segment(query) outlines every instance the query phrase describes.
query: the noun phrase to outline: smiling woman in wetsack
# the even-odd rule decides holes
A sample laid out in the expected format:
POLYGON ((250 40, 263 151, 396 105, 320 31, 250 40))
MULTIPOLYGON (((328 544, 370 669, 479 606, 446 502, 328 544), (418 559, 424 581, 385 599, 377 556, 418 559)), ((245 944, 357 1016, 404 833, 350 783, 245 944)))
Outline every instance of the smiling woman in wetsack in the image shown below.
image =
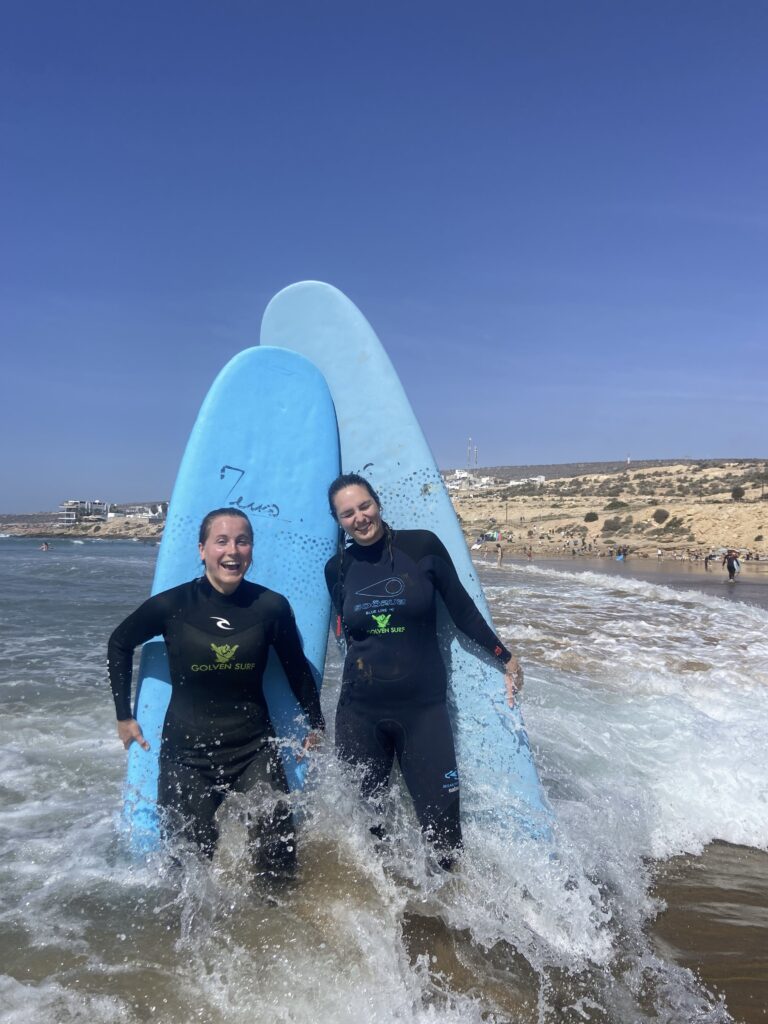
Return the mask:
MULTIPOLYGON (((396 755, 422 829, 434 843, 440 865, 450 870, 462 845, 459 797, 459 781, 452 728, 447 709, 447 675, 437 640, 436 597, 439 593, 458 629, 498 659, 510 703, 524 680, 521 665, 495 635, 460 582, 449 553, 435 534, 425 530, 392 530, 382 518, 381 502, 369 482, 355 473, 339 476, 329 487, 329 506, 348 540, 326 566, 326 580, 347 647, 336 721, 336 745, 342 759, 360 769, 362 795, 374 798, 386 788, 396 755)), ((381 824, 371 830, 381 835, 381 824)))
POLYGON ((118 722, 118 734, 127 750, 134 741, 147 751, 150 747, 130 709, 133 649, 153 637, 163 635, 168 651, 172 692, 162 734, 158 796, 166 836, 182 835, 211 857, 219 835, 214 814, 229 792, 243 793, 260 784, 271 787, 276 797, 272 811, 248 822, 256 871, 269 878, 290 878, 296 867, 296 848, 291 810, 284 798, 288 787, 263 690, 263 677, 270 646, 276 651, 291 687, 312 728, 304 748, 314 747, 324 723, 310 667, 303 653, 290 605, 282 595, 244 579, 252 560, 253 535, 250 522, 242 512, 228 508, 211 511, 200 524, 199 551, 205 570, 201 578, 152 596, 118 626, 109 640, 108 663, 118 722))

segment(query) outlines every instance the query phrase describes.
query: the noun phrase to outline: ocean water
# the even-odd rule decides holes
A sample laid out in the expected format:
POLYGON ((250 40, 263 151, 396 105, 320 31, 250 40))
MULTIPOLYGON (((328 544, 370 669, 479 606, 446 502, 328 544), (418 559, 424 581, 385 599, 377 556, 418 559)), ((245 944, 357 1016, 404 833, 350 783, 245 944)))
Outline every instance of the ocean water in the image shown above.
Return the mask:
MULTIPOLYGON (((369 819, 328 750, 317 756, 313 783, 299 801, 301 874, 295 888, 270 895, 250 878, 238 805, 225 812, 221 848, 212 865, 128 857, 118 824, 125 756, 115 734, 113 708, 105 676, 105 644, 111 628, 149 593, 156 547, 130 542, 58 542, 44 554, 31 539, 0 539, 0 563, 6 583, 0 601, 0 684, 4 732, 0 760, 0 1021, 29 1024, 305 1022, 407 1024, 475 1022, 715 1022, 733 1020, 725 1002, 653 936, 654 923, 664 907, 654 883, 685 854, 694 865, 716 839, 754 852, 768 849, 768 613, 761 608, 644 581, 528 564, 481 569, 497 627, 521 655, 527 672, 524 713, 546 791, 556 814, 555 857, 545 845, 468 824, 464 863, 452 877, 435 871, 396 783, 389 811, 394 839, 380 851, 367 830, 369 819)), ((330 724, 338 688, 340 657, 331 644, 323 702, 330 724)))

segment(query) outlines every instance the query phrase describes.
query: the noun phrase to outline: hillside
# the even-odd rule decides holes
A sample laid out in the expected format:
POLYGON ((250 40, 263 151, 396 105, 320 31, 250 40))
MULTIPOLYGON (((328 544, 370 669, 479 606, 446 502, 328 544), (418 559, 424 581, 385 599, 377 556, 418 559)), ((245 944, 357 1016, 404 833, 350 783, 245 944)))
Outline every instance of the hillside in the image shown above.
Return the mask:
MULTIPOLYGON (((605 471, 606 464, 597 464, 603 471, 585 468, 584 473, 573 473, 574 466, 555 476, 548 475, 543 485, 504 486, 482 491, 453 492, 454 505, 469 539, 489 529, 500 529, 513 550, 530 547, 543 554, 588 548, 599 551, 626 545, 635 552, 707 550, 730 546, 761 553, 761 557, 768 557, 768 465, 765 460, 687 461, 631 465, 605 471), (744 497, 735 501, 731 494, 737 486, 743 489, 744 497)), ((534 475, 547 467, 503 467, 511 473, 507 479, 534 475)), ((485 468, 483 474, 502 476, 485 468)))

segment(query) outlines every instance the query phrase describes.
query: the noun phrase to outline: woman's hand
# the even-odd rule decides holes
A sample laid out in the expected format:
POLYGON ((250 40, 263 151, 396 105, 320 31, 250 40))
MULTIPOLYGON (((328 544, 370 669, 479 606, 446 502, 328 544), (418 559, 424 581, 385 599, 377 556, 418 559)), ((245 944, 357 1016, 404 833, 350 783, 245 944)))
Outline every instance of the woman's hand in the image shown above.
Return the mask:
POLYGON ((302 750, 297 757, 297 763, 303 761, 305 757, 319 746, 322 741, 324 734, 323 730, 317 729, 309 732, 302 745, 302 750))
POLYGON ((522 688, 524 681, 524 673, 517 657, 512 656, 505 666, 505 683, 507 703, 510 707, 514 707, 515 703, 515 694, 522 688))
POLYGON ((133 718, 124 720, 118 720, 117 725, 117 730, 119 738, 123 744, 124 748, 128 750, 132 742, 137 742, 144 751, 150 751, 150 744, 144 737, 140 726, 136 719, 133 718))

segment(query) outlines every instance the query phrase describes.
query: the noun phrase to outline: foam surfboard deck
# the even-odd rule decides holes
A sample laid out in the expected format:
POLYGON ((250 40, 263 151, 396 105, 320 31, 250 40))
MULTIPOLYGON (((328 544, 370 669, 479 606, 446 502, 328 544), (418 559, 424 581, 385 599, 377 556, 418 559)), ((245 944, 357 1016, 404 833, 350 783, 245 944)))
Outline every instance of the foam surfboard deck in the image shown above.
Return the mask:
MULTIPOLYGON (((305 650, 319 688, 322 679, 329 626, 330 604, 324 583, 323 566, 335 549, 336 529, 327 511, 326 484, 339 472, 339 450, 335 414, 328 388, 320 372, 306 358, 281 348, 253 347, 238 354, 224 367, 209 390, 190 435, 174 487, 158 556, 152 591, 158 593, 202 575, 198 549, 198 527, 208 511, 226 506, 246 513, 254 530, 253 563, 247 577, 285 595, 291 603, 305 650)), ((158 842, 157 788, 162 727, 171 692, 166 649, 161 637, 144 644, 134 711, 152 750, 146 753, 133 743, 129 752, 124 808, 130 844, 139 853, 153 848, 158 842)), ((296 722, 301 713, 275 654, 270 651, 264 689, 277 736, 300 742, 306 733, 306 723, 296 722)), ((291 788, 301 787, 304 778, 288 746, 282 754, 291 788)))
MULTIPOLYGON (((424 528, 436 533, 448 549, 463 584, 490 623, 490 614, 460 527, 440 473, 396 373, 374 331, 357 307, 336 288, 321 282, 308 281, 292 285, 276 295, 264 311, 260 343, 295 350, 308 358, 321 370, 329 385, 337 414, 343 472, 358 472, 370 479, 382 499, 385 518, 393 528, 424 528)), ((511 710, 505 705, 503 679, 496 664, 460 635, 443 608, 439 620, 443 651, 449 670, 451 711, 456 732, 464 817, 509 828, 516 824, 521 834, 537 837, 550 835, 551 812, 542 792, 519 707, 511 710)))

